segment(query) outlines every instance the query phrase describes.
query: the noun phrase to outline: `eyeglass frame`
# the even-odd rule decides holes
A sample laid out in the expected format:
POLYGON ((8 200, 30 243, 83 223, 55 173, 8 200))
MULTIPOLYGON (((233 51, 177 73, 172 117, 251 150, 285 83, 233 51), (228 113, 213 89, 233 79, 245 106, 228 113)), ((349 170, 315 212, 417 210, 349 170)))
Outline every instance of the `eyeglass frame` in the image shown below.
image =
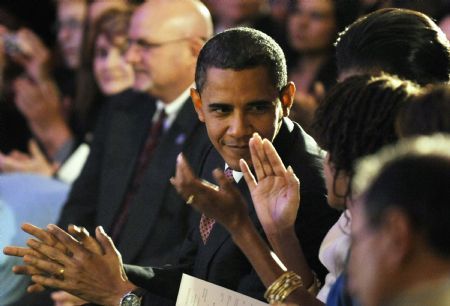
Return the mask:
POLYGON ((206 41, 208 39, 204 37, 181 37, 183 38, 179 38, 166 41, 157 43, 155 42, 151 42, 147 41, 144 39, 139 39, 133 40, 129 38, 127 40, 127 45, 126 50, 130 49, 132 45, 136 45, 138 48, 138 50, 146 51, 146 52, 151 50, 154 49, 162 47, 162 46, 186 40, 194 39, 198 38, 202 40, 202 41, 206 41))

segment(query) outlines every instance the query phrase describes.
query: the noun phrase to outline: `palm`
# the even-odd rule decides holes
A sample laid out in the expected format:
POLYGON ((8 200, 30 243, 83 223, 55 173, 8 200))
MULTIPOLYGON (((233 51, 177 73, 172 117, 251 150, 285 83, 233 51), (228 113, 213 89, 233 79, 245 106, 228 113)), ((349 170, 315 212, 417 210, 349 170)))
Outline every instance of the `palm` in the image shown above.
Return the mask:
POLYGON ((259 136, 254 136, 250 142, 250 146, 253 166, 256 174, 257 181, 250 171, 248 166, 245 161, 241 161, 241 169, 243 170, 246 181, 250 189, 256 212, 266 234, 274 234, 292 226, 295 221, 300 201, 299 182, 292 170, 293 169, 286 169, 272 144, 266 140, 263 141, 259 136))
POLYGON ((266 232, 267 233, 272 233, 283 229, 293 224, 295 220, 299 204, 299 199, 298 192, 288 185, 284 177, 269 176, 258 182, 257 186, 251 192, 254 204, 258 217, 266 232))

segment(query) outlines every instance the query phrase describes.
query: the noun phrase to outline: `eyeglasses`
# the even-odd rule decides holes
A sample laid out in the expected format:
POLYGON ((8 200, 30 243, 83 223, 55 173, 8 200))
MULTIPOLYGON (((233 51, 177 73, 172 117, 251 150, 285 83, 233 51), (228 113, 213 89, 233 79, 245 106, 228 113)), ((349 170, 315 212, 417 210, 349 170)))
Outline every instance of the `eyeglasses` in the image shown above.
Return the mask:
POLYGON ((132 48, 130 47, 134 45, 141 51, 148 51, 161 47, 165 45, 171 44, 179 42, 196 38, 200 38, 202 41, 206 41, 206 38, 200 37, 182 37, 184 38, 180 38, 166 41, 162 42, 150 42, 143 39, 139 39, 135 40, 131 39, 128 39, 127 44, 127 49, 132 48))
POLYGON ((75 30, 82 29, 83 25, 83 21, 77 20, 78 19, 69 18, 71 19, 57 21, 54 27, 55 30, 57 31, 62 29, 75 30))

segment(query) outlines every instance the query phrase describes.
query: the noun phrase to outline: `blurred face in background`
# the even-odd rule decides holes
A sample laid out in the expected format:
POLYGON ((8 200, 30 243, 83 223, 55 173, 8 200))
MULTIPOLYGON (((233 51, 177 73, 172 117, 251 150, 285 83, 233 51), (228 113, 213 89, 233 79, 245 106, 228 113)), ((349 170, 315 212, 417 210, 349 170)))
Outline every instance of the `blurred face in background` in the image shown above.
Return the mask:
POLYGON ((126 62, 123 56, 127 47, 127 40, 126 36, 115 37, 113 42, 110 42, 104 34, 98 36, 95 44, 94 61, 94 71, 95 77, 102 92, 106 95, 112 95, 120 92, 132 86, 134 81, 134 74, 131 65, 126 62))
POLYGON ((222 0, 218 1, 210 1, 211 7, 213 11, 213 15, 221 21, 231 25, 237 25, 243 22, 248 21, 248 19, 258 14, 267 4, 267 0, 227 0, 225 1, 222 0))
POLYGON ((348 186, 349 176, 345 175, 344 171, 340 171, 336 177, 336 170, 334 164, 330 160, 330 155, 331 154, 327 153, 323 163, 325 180, 327 192, 327 199, 328 203, 332 208, 336 209, 341 210, 345 209, 346 201, 346 197, 348 186))
POLYGON ((58 23, 58 41, 65 63, 68 68, 74 69, 78 68, 80 60, 80 52, 83 35, 84 22, 87 14, 87 5, 85 0, 59 0, 58 3, 57 13, 58 23))
POLYGON ((288 23, 288 34, 290 43, 294 50, 305 53, 313 53, 322 52, 330 49, 335 39, 337 29, 335 20, 334 3, 332 0, 298 0, 296 8, 289 18, 288 23))

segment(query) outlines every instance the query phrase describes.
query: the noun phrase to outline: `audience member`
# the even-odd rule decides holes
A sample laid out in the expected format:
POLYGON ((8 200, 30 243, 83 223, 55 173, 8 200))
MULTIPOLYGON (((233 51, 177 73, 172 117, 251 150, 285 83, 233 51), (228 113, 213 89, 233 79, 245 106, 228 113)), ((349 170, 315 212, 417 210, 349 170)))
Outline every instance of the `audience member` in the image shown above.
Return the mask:
POLYGON ((450 89, 449 85, 437 85, 433 86, 429 86, 422 94, 417 97, 410 103, 404 106, 400 111, 397 120, 397 132, 400 137, 406 137, 424 135, 430 135, 437 132, 446 133, 450 133, 450 89))
MULTIPOLYGON (((281 49, 270 37, 256 30, 241 28, 224 32, 209 40, 199 55, 196 73, 196 88, 191 93, 200 120, 204 121, 214 148, 207 152, 200 174, 207 179, 211 179, 211 171, 216 168, 231 167, 227 171, 231 181, 231 176, 250 204, 249 190, 239 171, 239 159, 243 158, 250 162, 248 140, 255 131, 273 141, 280 152, 284 163, 289 164, 302 180, 302 205, 297 218, 295 231, 301 241, 308 265, 320 276, 324 270, 317 261, 317 253, 321 239, 336 217, 325 203, 323 182, 320 172, 320 161, 319 150, 312 139, 287 118, 295 90, 293 82, 287 82, 286 63, 281 49)), ((111 304, 118 303, 122 295, 138 286, 148 290, 133 291, 137 295, 143 295, 143 304, 173 305, 182 271, 217 284, 261 299, 264 289, 244 255, 240 252, 228 233, 220 224, 213 224, 209 238, 203 221, 212 221, 199 216, 184 246, 178 263, 182 266, 156 269, 126 266, 126 281, 118 254, 109 252, 113 245, 109 244, 106 257, 93 255, 91 260, 83 258, 75 274, 71 270, 73 266, 67 262, 64 268, 64 280, 34 278, 38 283, 63 288, 93 302, 111 304), (87 284, 74 287, 72 276, 87 284), (91 276, 100 276, 90 286, 91 276), (90 272, 89 280, 84 274, 89 266, 90 272)), ((262 234, 262 229, 257 219, 253 205, 248 205, 249 215, 262 234)), ((90 252, 80 246, 76 250, 70 245, 74 255, 69 261, 75 260, 81 252, 90 252)), ((62 231, 51 229, 65 244, 70 242, 62 231)), ((190 196, 182 194, 190 202, 202 197, 201 193, 190 196)), ((97 228, 98 240, 105 246, 105 236, 97 228)), ((41 251, 47 254, 49 246, 41 245, 41 251)), ((308 282, 313 282, 313 276, 309 269, 310 276, 308 282)), ((226 180, 223 173, 220 181, 226 180)), ((181 156, 179 162, 186 161, 181 156)))
POLYGON ((355 206, 351 232, 352 240, 352 249, 349 261, 349 282, 351 291, 358 297, 363 305, 370 306, 388 305, 393 306, 412 306, 416 305, 439 306, 450 305, 450 231, 448 219, 450 208, 448 204, 450 200, 450 140, 448 136, 436 135, 435 136, 410 139, 384 149, 380 152, 362 160, 358 165, 354 181, 354 190, 362 193, 361 198, 355 206))
MULTIPOLYGON (((366 75, 350 78, 332 89, 318 109, 314 126, 319 142, 328 153, 324 166, 329 205, 337 209, 344 209, 352 204, 352 193, 348 183, 353 175, 353 161, 362 156, 375 151, 385 144, 395 141, 394 123, 397 109, 411 97, 418 88, 412 84, 387 76, 375 78, 366 75), (359 133, 348 134, 349 130, 358 130, 359 133)), ((345 212, 323 240, 319 257, 331 273, 327 277, 325 285, 319 293, 316 300, 301 268, 304 264, 303 246, 291 233, 293 229, 293 218, 296 214, 301 197, 303 206, 303 191, 298 192, 299 183, 295 176, 284 167, 274 148, 267 140, 263 140, 258 136, 254 136, 250 142, 253 163, 258 180, 257 184, 244 161, 241 166, 249 186, 258 216, 274 250, 288 268, 299 274, 303 285, 292 300, 300 304, 319 305, 326 301, 330 287, 343 270, 350 243, 346 231, 349 227, 350 218, 345 212)), ((233 238, 252 262, 267 287, 271 284, 284 272, 269 255, 269 249, 261 241, 248 221, 239 198, 228 199, 209 189, 210 200, 207 196, 194 201, 192 205, 208 213, 229 230, 233 238), (216 204, 211 207, 212 198, 216 204)), ((195 186, 181 186, 180 191, 187 188, 196 188, 195 194, 209 192, 200 182, 195 186)), ((184 167, 179 167, 177 174, 183 175, 184 167)), ((277 297, 268 297, 269 301, 277 302, 277 297)), ((228 190, 232 187, 224 185, 223 190, 228 190)))
POLYGON ((349 76, 356 74, 378 74, 382 72, 393 74, 405 79, 411 80, 421 85, 432 83, 447 83, 450 79, 450 44, 441 30, 428 16, 415 11, 404 9, 389 8, 379 10, 360 18, 339 35, 336 44, 336 56, 339 80, 342 80, 349 76))
MULTIPOLYGON (((87 49, 91 57, 89 71, 90 79, 94 86, 85 88, 86 92, 92 89, 86 96, 91 99, 90 103, 100 104, 107 97, 122 91, 131 86, 133 82, 133 72, 131 66, 123 59, 122 54, 127 41, 126 36, 130 16, 130 12, 119 10, 111 10, 102 15, 93 28, 87 49)), ((64 184, 53 179, 37 176, 25 174, 7 175, 1 174, 0 179, 0 188, 5 190, 0 197, 12 210, 18 224, 25 222, 52 223, 57 222, 62 205, 66 200, 70 184, 64 184), (41 201, 36 200, 45 195, 49 200, 45 209, 41 201), (22 212, 24 203, 27 203, 27 215, 22 212), (65 185, 65 188, 55 189, 58 185, 65 185), (8 194, 8 190, 12 192, 10 196, 3 198, 8 194), (16 183, 17 187, 12 188, 16 183), (22 183, 18 184, 21 179, 22 183)), ((18 158, 0 155, 1 169, 5 172, 15 171, 34 172, 45 175, 51 176, 54 171, 39 150, 36 143, 32 143, 30 149, 30 157, 18 158)), ((69 161, 58 173, 58 178, 68 183, 67 167, 72 167, 70 177, 76 176, 79 170, 73 168, 69 161)), ((21 292, 19 285, 25 290, 26 285, 22 279, 20 284, 10 288, 21 292)), ((25 240, 21 235, 21 239, 15 239, 16 244, 25 245, 25 240)), ((28 305, 28 301, 21 301, 28 305)), ((77 167, 82 167, 82 162, 77 167)))
MULTIPOLYGON (((99 110, 105 99, 130 87, 133 82, 133 73, 131 67, 122 57, 127 40, 126 35, 128 28, 129 12, 122 10, 113 10, 105 13, 92 28, 84 51, 86 60, 81 64, 80 72, 79 91, 75 105, 79 105, 78 116, 78 122, 84 123, 85 131, 93 129, 93 125, 97 118, 99 110)), ((61 172, 56 172, 58 167, 49 163, 39 150, 37 144, 33 143, 30 146, 28 156, 16 151, 8 155, 0 154, 0 169, 5 172, 32 172, 49 176, 61 174, 61 178, 67 182, 62 172, 66 172, 64 166, 61 172)), ((77 165, 71 167, 70 177, 76 178, 83 165, 83 160, 77 165)), ((74 180, 70 179, 69 184, 74 180)))
POLYGON ((214 25, 214 32, 218 33, 231 28, 240 26, 249 27, 259 30, 270 36, 277 41, 284 50, 288 49, 285 24, 272 17, 268 0, 248 0, 244 1, 238 0, 229 0, 225 1, 207 0, 208 7, 210 8, 213 17, 214 25))
POLYGON ((292 58, 288 69, 290 78, 298 86, 291 114, 291 118, 299 123, 309 132, 314 112, 327 90, 336 83, 337 76, 333 45, 338 33, 355 20, 358 13, 358 1, 340 0, 323 0, 319 1, 297 0, 295 8, 290 14, 288 21, 288 35, 291 49, 295 52, 292 58))

